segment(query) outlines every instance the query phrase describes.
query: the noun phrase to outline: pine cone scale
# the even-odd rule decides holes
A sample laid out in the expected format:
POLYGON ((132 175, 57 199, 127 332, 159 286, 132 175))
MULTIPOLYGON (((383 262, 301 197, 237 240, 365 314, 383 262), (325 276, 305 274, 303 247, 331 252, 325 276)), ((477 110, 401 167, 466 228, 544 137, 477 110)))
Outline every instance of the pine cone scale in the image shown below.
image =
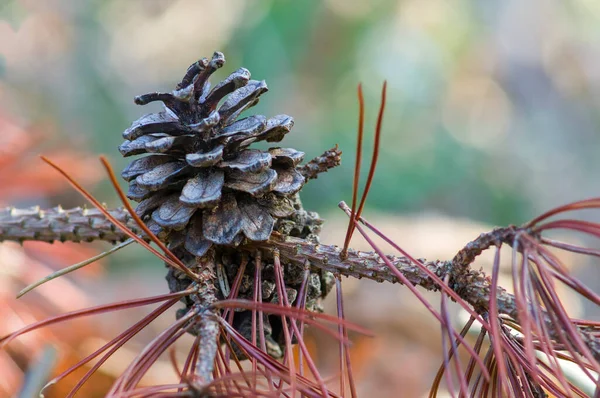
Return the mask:
POLYGON ((206 239, 218 245, 231 245, 236 237, 242 228, 242 216, 237 204, 237 200, 233 194, 227 194, 212 211, 204 212, 203 221, 203 234, 206 239))
POLYGON ((224 172, 219 170, 203 170, 194 177, 188 180, 182 191, 182 193, 179 199, 182 203, 199 208, 212 207, 216 205, 221 198, 221 194, 224 183, 224 172))
POLYGON ((152 191, 156 191, 167 187, 172 184, 180 181, 179 177, 189 172, 190 168, 185 162, 179 161, 164 163, 156 166, 151 170, 143 174, 137 176, 135 180, 140 187, 152 191))
POLYGON ((159 208, 152 213, 152 219, 159 225, 164 228, 172 229, 172 230, 177 231, 181 230, 185 227, 196 210, 194 207, 188 206, 180 202, 177 193, 168 198, 165 202, 161 204, 159 208))
POLYGON ((245 149, 233 159, 229 161, 224 161, 219 164, 219 167, 229 169, 236 169, 245 173, 256 173, 266 169, 271 166, 272 157, 269 153, 254 149, 245 149))
POLYGON ((192 153, 186 154, 185 160, 189 165, 194 167, 201 168, 212 166, 218 164, 222 160, 223 156, 224 146, 221 145, 217 146, 209 152, 203 153, 192 153))

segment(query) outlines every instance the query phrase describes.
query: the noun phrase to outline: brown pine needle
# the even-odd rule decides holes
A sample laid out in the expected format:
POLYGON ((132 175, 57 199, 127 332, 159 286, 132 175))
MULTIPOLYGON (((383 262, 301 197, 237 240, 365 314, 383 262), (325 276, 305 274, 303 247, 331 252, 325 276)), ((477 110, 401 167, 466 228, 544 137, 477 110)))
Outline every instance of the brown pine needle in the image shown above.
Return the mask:
POLYGON ((349 221, 341 257, 343 259, 347 256, 347 252, 353 230, 353 223, 355 218, 355 214, 358 192, 358 188, 361 164, 362 162, 362 144, 364 132, 364 100, 361 83, 358 87, 359 115, 357 142, 357 147, 355 163, 355 169, 353 182, 352 199, 352 215, 349 221))
POLYGON ((358 210, 355 215, 355 223, 361 215, 369 192, 372 185, 379 155, 382 125, 386 102, 387 92, 387 81, 384 81, 381 96, 381 102, 376 127, 374 139, 374 145, 371 163, 366 183, 358 210))
POLYGON ((375 132, 374 139, 374 145, 370 167, 367 179, 358 210, 356 210, 356 199, 358 188, 358 181, 360 165, 362 153, 362 143, 364 112, 364 101, 362 97, 362 89, 359 85, 359 102, 360 106, 359 127, 359 135, 357 147, 357 154, 354 179, 352 210, 345 241, 343 249, 341 253, 341 258, 344 259, 347 255, 347 250, 358 220, 362 213, 369 192, 373 181, 379 154, 383 116, 385 111, 385 107, 387 95, 387 81, 384 81, 381 96, 381 100, 375 132))
POLYGON ((106 251, 83 261, 57 271, 50 274, 34 283, 29 285, 23 289, 18 293, 16 297, 19 298, 36 288, 54 279, 84 267, 113 253, 125 247, 134 242, 134 239, 129 239, 106 251))

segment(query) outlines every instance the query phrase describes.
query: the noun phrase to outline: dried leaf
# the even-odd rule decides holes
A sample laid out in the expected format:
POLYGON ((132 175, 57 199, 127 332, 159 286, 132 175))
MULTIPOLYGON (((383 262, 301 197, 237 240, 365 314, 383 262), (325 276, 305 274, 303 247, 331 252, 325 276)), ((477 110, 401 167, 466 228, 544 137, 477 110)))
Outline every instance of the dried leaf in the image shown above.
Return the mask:
POLYGON ((281 148, 278 147, 274 148, 270 148, 268 151, 273 158, 273 164, 275 164, 287 167, 294 167, 300 163, 304 158, 304 152, 298 151, 292 148, 281 148))
POLYGON ((217 163, 222 159, 223 155, 223 151, 224 147, 220 145, 213 148, 210 152, 204 153, 191 153, 186 155, 186 161, 190 166, 197 167, 206 167, 211 166, 217 163))
POLYGON ((212 242, 204 238, 202 224, 202 212, 198 211, 192 218, 188 228, 186 230, 187 235, 185 241, 184 246, 188 252, 195 256, 201 256, 205 255, 208 250, 212 245, 212 242))
POLYGON ((232 193, 224 196, 218 206, 211 211, 207 210, 203 211, 203 216, 202 229, 205 238, 216 244, 224 245, 231 244, 241 230, 242 226, 241 214, 237 204, 236 198, 232 193))
POLYGON ((238 206, 242 215, 242 231, 248 239, 255 241, 266 241, 270 236, 273 230, 274 220, 267 210, 248 198, 243 198, 238 201, 238 206))
POLYGON ((232 189, 249 193, 252 195, 256 195, 271 191, 276 182, 277 174, 273 169, 267 169, 257 173, 246 173, 235 169, 227 172, 225 186, 232 189))
POLYGON ((288 195, 294 194, 300 190, 306 181, 300 172, 293 168, 288 168, 286 169, 277 169, 277 177, 276 182, 273 188, 273 191, 283 194, 288 195))
POLYGON ((175 161, 173 157, 158 155, 152 155, 133 160, 121 173, 122 178, 127 181, 131 180, 139 175, 143 174, 150 171, 157 166, 166 163, 175 161))
POLYGON ((228 161, 224 161, 219 164, 219 167, 231 168, 232 169, 237 169, 243 172, 255 173, 264 169, 271 165, 271 154, 255 149, 247 149, 238 154, 236 158, 228 161))
POLYGON ((156 210, 152 214, 152 218, 156 223, 165 228, 169 228, 175 230, 179 230, 185 227, 196 210, 196 208, 188 206, 180 202, 177 194, 171 196, 156 210))
POLYGON ((214 206, 220 199, 224 181, 224 172, 220 170, 201 170, 198 174, 192 178, 189 179, 183 189, 179 200, 188 205, 201 208, 214 206))
POLYGON ((162 164, 157 166, 150 171, 136 177, 137 184, 149 190, 154 191, 167 187, 179 181, 179 177, 189 172, 189 167, 185 162, 179 161, 162 164))

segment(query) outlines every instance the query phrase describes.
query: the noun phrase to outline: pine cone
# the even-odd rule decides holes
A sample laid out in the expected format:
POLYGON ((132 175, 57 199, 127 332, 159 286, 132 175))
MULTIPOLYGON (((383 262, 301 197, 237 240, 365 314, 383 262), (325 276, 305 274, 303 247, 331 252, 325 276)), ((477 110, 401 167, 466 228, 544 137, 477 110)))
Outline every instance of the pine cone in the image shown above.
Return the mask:
POLYGON ((260 96, 268 90, 265 81, 250 80, 250 72, 242 67, 211 89, 208 80, 211 74, 226 63, 223 54, 216 51, 210 61, 205 58, 191 65, 184 77, 172 93, 151 93, 136 97, 135 102, 141 106, 154 101, 162 101, 165 107, 164 111, 143 116, 122 133, 126 141, 118 148, 123 156, 147 154, 131 162, 121 174, 130 183, 127 197, 140 203, 135 210, 161 238, 169 241, 171 249, 183 245, 187 251, 196 256, 203 256, 212 245, 238 245, 245 238, 254 241, 266 241, 271 234, 276 219, 291 215, 294 211, 292 196, 302 188, 306 180, 295 168, 304 157, 304 153, 289 148, 249 149, 250 144, 258 141, 279 142, 293 127, 293 117, 280 115, 268 119, 264 116, 256 115, 237 120, 240 114, 257 103, 260 96))

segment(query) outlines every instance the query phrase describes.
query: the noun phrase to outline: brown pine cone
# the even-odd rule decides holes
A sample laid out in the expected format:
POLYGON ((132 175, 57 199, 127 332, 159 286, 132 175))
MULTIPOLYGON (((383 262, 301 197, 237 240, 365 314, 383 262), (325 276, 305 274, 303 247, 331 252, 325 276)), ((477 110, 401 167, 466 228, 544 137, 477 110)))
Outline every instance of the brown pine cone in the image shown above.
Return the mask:
POLYGON ((211 89, 208 80, 211 74, 226 63, 223 54, 216 51, 210 61, 205 58, 191 65, 183 79, 172 93, 152 93, 135 97, 135 103, 142 105, 155 101, 162 101, 165 107, 164 111, 143 116, 122 133, 126 141, 118 148, 123 156, 146 155, 132 161, 122 173, 123 178, 130 182, 128 198, 140 202, 135 211, 147 221, 152 230, 170 243, 171 249, 183 245, 187 251, 196 256, 203 256, 212 245, 238 245, 245 238, 254 241, 263 241, 269 238, 277 218, 289 216, 294 212, 292 198, 303 186, 305 179, 296 169, 296 165, 303 160, 304 153, 289 148, 249 149, 250 144, 258 141, 279 142, 293 127, 293 117, 280 115, 268 119, 260 114, 237 120, 240 114, 257 103, 260 96, 268 90, 265 81, 250 80, 250 72, 242 67, 211 89))

